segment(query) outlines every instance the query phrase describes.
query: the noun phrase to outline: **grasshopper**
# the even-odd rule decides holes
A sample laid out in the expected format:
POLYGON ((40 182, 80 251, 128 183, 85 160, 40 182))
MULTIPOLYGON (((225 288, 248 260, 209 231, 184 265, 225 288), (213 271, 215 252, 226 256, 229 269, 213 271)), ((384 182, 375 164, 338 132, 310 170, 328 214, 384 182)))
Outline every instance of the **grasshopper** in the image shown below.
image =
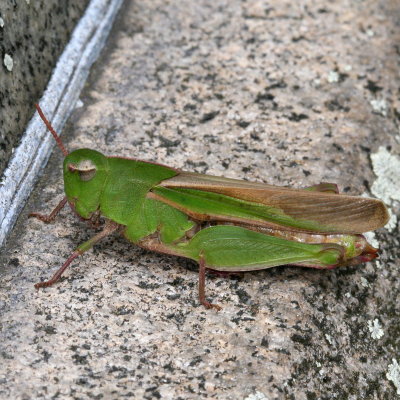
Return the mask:
POLYGON ((95 150, 81 149, 68 152, 37 104, 37 111, 65 156, 63 166, 65 196, 49 215, 34 213, 29 215, 47 223, 52 221, 67 202, 76 214, 94 226, 102 226, 102 230, 89 240, 78 246, 50 280, 35 284, 36 288, 48 287, 56 283, 73 260, 84 253, 103 238, 115 232, 119 233, 134 244, 153 251, 186 257, 199 262, 199 302, 207 308, 222 308, 206 300, 205 291, 206 270, 220 271, 224 273, 259 270, 286 264, 323 269, 330 269, 342 266, 359 264, 377 258, 377 250, 369 244, 362 233, 380 228, 387 223, 389 217, 386 207, 381 200, 339 194, 336 184, 324 183, 301 189, 295 189, 187 172, 159 164, 140 160, 106 156, 95 150))

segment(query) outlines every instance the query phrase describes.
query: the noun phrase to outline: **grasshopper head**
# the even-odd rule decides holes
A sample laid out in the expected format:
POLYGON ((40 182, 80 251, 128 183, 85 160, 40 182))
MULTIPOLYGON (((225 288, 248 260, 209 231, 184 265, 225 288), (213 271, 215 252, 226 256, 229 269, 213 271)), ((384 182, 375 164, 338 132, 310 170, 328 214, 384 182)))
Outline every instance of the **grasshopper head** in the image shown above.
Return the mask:
POLYGON ((72 152, 65 157, 63 169, 64 171, 64 180, 65 192, 69 201, 74 207, 77 213, 81 216, 86 219, 90 218, 91 214, 98 209, 103 186, 108 174, 108 164, 107 157, 94 150, 86 149, 80 149, 72 152))
POLYGON ((69 153, 51 124, 45 116, 40 106, 37 103, 35 106, 41 118, 53 136, 58 146, 64 155, 64 182, 65 192, 68 200, 74 207, 76 212, 82 217, 88 219, 99 208, 100 198, 108 172, 108 161, 106 157, 97 151, 88 149, 80 149, 69 153))

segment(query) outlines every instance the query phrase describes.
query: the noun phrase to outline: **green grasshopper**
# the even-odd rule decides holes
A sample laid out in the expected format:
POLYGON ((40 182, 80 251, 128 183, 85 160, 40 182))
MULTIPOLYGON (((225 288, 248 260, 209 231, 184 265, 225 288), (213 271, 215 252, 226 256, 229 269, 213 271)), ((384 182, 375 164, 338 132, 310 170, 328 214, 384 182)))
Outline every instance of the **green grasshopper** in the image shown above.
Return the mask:
POLYGON ((94 226, 102 226, 102 230, 75 250, 50 280, 35 284, 36 288, 47 287, 58 281, 63 273, 73 260, 88 250, 101 239, 117 231, 135 244, 149 250, 186 257, 199 262, 199 301, 207 308, 221 309, 218 305, 207 302, 205 295, 205 270, 228 272, 254 271, 287 264, 323 269, 327 269, 369 261, 377 257, 377 250, 369 244, 361 233, 374 230, 386 224, 388 220, 388 212, 382 201, 369 198, 339 195, 336 184, 323 183, 304 189, 294 189, 181 171, 164 165, 133 159, 105 156, 97 151, 88 149, 79 149, 69 153, 37 104, 38 113, 52 134, 65 157, 63 165, 65 196, 49 215, 34 213, 29 215, 48 223, 53 220, 66 203, 81 217, 94 226))

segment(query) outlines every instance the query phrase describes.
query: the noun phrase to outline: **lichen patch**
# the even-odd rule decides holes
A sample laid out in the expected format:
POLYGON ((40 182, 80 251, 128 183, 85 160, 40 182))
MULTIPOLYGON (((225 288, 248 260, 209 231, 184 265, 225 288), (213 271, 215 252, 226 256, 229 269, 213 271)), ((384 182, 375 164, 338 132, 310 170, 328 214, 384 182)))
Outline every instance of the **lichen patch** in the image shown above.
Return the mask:
POLYGON ((384 147, 380 147, 377 153, 372 154, 371 157, 374 172, 377 176, 377 180, 373 184, 371 188, 372 193, 378 198, 382 199, 386 204, 391 205, 393 201, 400 201, 400 190, 398 184, 398 178, 400 175, 400 158, 392 154, 384 147))
POLYGON ((374 319, 376 320, 371 321, 373 320, 368 321, 368 328, 371 334, 371 337, 374 339, 379 339, 384 336, 384 332, 380 323, 378 319, 374 319))
POLYGON ((4 64, 7 70, 11 72, 13 68, 13 61, 12 57, 8 54, 5 54, 4 59, 4 64))
POLYGON ((400 366, 397 361, 396 359, 392 359, 392 363, 388 367, 388 371, 386 375, 387 379, 393 382, 393 383, 397 390, 397 394, 399 394, 400 396, 400 366))

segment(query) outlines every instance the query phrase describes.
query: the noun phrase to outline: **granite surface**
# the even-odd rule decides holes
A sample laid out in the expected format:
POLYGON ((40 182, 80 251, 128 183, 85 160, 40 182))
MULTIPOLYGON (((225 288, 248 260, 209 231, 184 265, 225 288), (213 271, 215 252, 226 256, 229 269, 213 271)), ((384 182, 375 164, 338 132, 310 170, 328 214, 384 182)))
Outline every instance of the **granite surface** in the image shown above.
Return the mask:
POLYGON ((0 177, 14 149, 17 145, 29 120, 33 114, 33 104, 39 99, 45 88, 54 67, 77 22, 85 10, 89 0, 48 1, 44 0, 2 0, 0 6, 0 141, 0 177))
POLYGON ((351 194, 382 194, 394 215, 389 226, 378 231, 371 239, 380 241, 380 261, 328 271, 283 267, 231 277, 208 276, 207 295, 224 308, 219 312, 207 310, 197 303, 197 265, 182 258, 147 252, 116 236, 106 239, 75 262, 58 285, 36 292, 32 284, 50 277, 77 245, 91 237, 94 231, 67 209, 49 226, 26 218, 30 211, 48 212, 62 197, 61 153, 56 150, 2 255, 0 303, 0 398, 25 399, 199 399, 395 399, 400 393, 400 330, 399 229, 395 215, 399 216, 398 192, 393 186, 399 163, 399 12, 395 1, 253 1, 226 0, 168 1, 127 1, 103 54, 92 73, 82 100, 66 128, 68 149, 91 147, 109 155, 136 157, 191 171, 297 187, 308 186, 322 181, 337 182, 341 191, 351 194), (382 186, 373 186, 378 179, 390 183, 382 186))

